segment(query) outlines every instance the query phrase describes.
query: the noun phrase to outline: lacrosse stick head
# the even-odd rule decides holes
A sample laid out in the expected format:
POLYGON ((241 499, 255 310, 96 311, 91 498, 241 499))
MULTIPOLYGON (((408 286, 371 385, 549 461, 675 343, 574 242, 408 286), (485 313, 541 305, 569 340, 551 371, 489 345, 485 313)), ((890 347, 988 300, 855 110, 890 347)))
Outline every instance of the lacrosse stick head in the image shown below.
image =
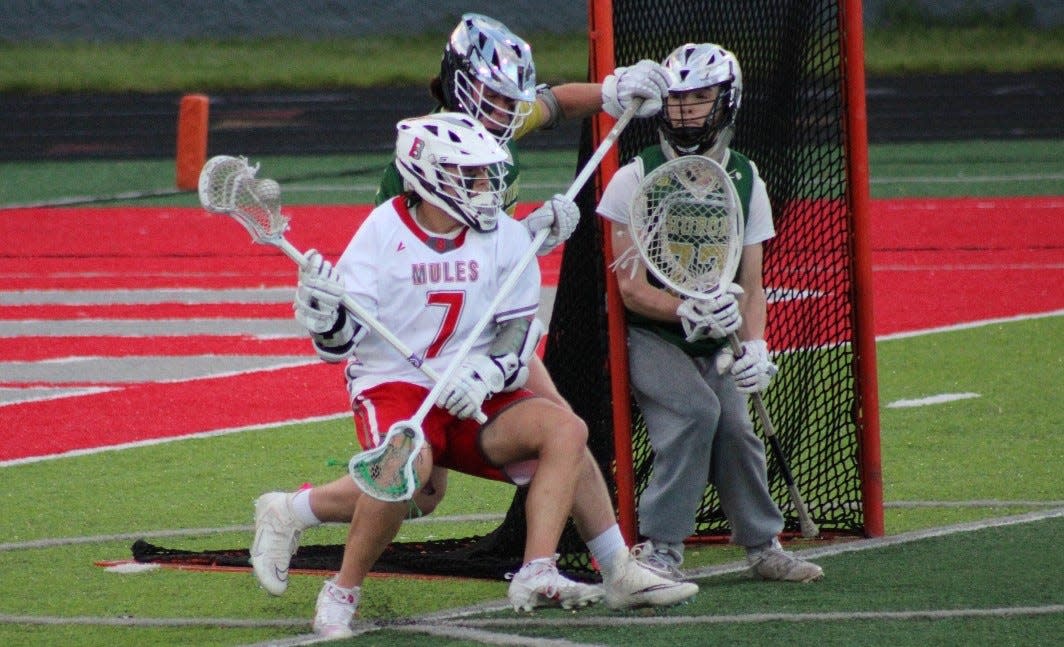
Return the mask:
POLYGON ((743 229, 742 215, 736 190, 725 169, 714 160, 701 156, 682 156, 666 163, 651 171, 644 179, 631 206, 630 229, 634 244, 650 272, 669 289, 686 297, 700 298, 731 282, 737 270, 742 249, 743 229))
POLYGON ((350 461, 348 467, 350 475, 360 489, 368 495, 379 500, 390 502, 409 500, 421 485, 414 468, 414 463, 425 443, 423 430, 412 421, 400 421, 391 426, 383 440, 378 446, 355 455, 350 461))
POLYGON ((281 190, 279 184, 271 179, 259 179, 255 177, 259 165, 251 166, 245 157, 213 156, 204 166, 200 175, 198 189, 201 205, 209 212, 226 214, 234 218, 246 228, 256 242, 272 244, 281 239, 287 228, 288 220, 280 211, 281 190))

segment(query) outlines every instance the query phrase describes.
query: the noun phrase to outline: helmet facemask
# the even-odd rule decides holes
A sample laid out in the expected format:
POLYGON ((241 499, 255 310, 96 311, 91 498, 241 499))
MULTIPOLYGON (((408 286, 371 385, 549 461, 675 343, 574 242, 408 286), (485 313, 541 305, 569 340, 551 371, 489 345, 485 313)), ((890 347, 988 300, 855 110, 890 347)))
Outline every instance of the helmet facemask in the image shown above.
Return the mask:
POLYGON ((467 225, 479 232, 493 231, 497 226, 499 212, 502 208, 506 185, 505 179, 506 166, 503 161, 482 166, 466 166, 446 164, 437 164, 436 169, 436 189, 431 199, 422 194, 422 198, 439 206, 461 224, 467 225))
POLYGON ((729 82, 700 89, 670 92, 658 116, 660 129, 665 140, 680 155, 701 155, 711 150, 716 151, 726 146, 730 141, 736 114, 736 92, 729 82), (717 145, 724 139, 723 146, 717 145))

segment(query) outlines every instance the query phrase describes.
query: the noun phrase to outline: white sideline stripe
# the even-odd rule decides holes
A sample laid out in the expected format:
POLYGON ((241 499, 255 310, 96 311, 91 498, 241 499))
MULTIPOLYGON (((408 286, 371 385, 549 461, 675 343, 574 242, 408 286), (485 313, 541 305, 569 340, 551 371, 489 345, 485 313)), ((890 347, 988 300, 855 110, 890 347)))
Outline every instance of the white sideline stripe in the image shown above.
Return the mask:
POLYGON ((0 291, 0 306, 27 305, 136 305, 159 304, 268 304, 289 303, 293 298, 294 288, 265 287, 261 288, 227 288, 217 289, 195 288, 135 289, 85 290, 34 290, 0 291))
POLYGON ((876 336, 876 341, 887 341, 940 333, 971 329, 992 325, 1056 317, 1064 315, 1064 309, 1046 312, 1023 314, 1014 316, 988 319, 932 328, 888 334, 876 336))
MULTIPOLYGON (((606 645, 597 643, 581 643, 563 639, 553 639, 541 637, 532 637, 483 631, 483 630, 460 624, 435 624, 393 625, 386 628, 403 632, 424 634, 466 640, 489 645, 519 646, 536 647, 541 645, 551 647, 606 647, 606 645)), ((557 623, 546 622, 540 626, 556 626, 557 623)), ((539 623, 532 622, 525 625, 535 625, 539 623)))
MULTIPOLYGON (((568 618, 563 622, 567 626, 589 627, 638 626, 717 624, 739 624, 777 622, 806 622, 872 620, 908 620, 992 617, 1034 616, 1064 613, 1064 605, 1051 605, 1037 606, 889 611, 816 612, 810 613, 760 613, 705 616, 661 616, 635 617, 589 616, 568 618)), ((528 619, 486 619, 482 620, 463 620, 454 624, 481 627, 498 627, 555 626, 561 623, 544 620, 528 619)), ((409 630, 416 631, 418 627, 412 626, 409 630)))
POLYGON ((323 416, 279 421, 226 429, 195 433, 165 438, 158 438, 86 449, 73 450, 57 454, 53 454, 0 461, 0 468, 17 465, 29 464, 64 458, 91 455, 111 451, 150 446, 185 440, 207 438, 220 436, 247 431, 261 430, 296 424, 319 422, 348 417, 350 412, 344 412, 323 416))
POLYGON ((168 618, 72 616, 68 617, 56 616, 35 616, 8 614, 0 614, 0 624, 68 625, 130 626, 147 627, 180 627, 189 626, 245 628, 305 626, 309 623, 306 618, 272 619, 214 618, 168 618))
POLYGON ((964 392, 962 393, 948 393, 935 395, 917 399, 901 399, 884 405, 888 408, 908 408, 947 403, 956 401, 981 397, 980 393, 964 392))

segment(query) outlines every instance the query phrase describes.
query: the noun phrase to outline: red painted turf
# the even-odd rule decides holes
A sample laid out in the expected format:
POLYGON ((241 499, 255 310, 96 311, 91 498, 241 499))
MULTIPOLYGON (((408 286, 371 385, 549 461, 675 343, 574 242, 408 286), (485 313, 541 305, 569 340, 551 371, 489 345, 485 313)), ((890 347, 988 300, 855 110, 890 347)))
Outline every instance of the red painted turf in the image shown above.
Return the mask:
MULTIPOLYGON (((112 290, 115 304, 80 306, 0 305, 0 322, 216 318, 288 318, 289 304, 123 304, 122 291, 165 288, 210 289, 292 286, 296 274, 291 262, 274 249, 254 244, 235 221, 191 208, 43 209, 0 212, 0 239, 7 243, 0 255, 0 284, 3 291, 112 290)), ((982 199, 872 201, 873 292, 877 335, 1064 309, 1064 198, 996 198, 982 199)), ((339 367, 320 364, 173 383, 120 384, 111 392, 0 406, 0 429, 5 430, 0 462, 136 441, 340 413, 347 408, 339 367)), ((83 337, 0 336, 0 361, 29 362, 80 356, 167 356, 224 355, 311 355, 306 340, 221 336, 140 338, 92 335, 83 337)), ((289 207, 291 242, 301 249, 316 247, 334 259, 369 208, 363 206, 289 207)), ((539 259, 545 285, 557 284, 560 253, 539 259)), ((0 375, 0 387, 42 386, 7 382, 0 375)), ((803 308, 800 301, 772 307, 803 308)))

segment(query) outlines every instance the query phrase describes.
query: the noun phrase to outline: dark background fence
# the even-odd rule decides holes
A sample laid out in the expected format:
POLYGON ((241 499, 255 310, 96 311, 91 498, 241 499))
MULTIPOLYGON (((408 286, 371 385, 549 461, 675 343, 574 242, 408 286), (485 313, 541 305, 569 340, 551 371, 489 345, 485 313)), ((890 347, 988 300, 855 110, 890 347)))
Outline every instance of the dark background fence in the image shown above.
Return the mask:
MULTIPOLYGON (((967 139, 1064 138, 1064 70, 1024 74, 928 75, 867 79, 868 128, 870 143, 967 139)), ((339 154, 389 151, 394 142, 394 125, 399 119, 428 111, 433 104, 425 87, 401 87, 328 92, 248 92, 210 95, 209 154, 339 154)), ((117 95, 0 96, 0 160, 171 157, 175 155, 179 94, 117 95)), ((529 138, 521 145, 527 149, 571 149, 579 138, 579 123, 568 122, 556 129, 529 138)))

